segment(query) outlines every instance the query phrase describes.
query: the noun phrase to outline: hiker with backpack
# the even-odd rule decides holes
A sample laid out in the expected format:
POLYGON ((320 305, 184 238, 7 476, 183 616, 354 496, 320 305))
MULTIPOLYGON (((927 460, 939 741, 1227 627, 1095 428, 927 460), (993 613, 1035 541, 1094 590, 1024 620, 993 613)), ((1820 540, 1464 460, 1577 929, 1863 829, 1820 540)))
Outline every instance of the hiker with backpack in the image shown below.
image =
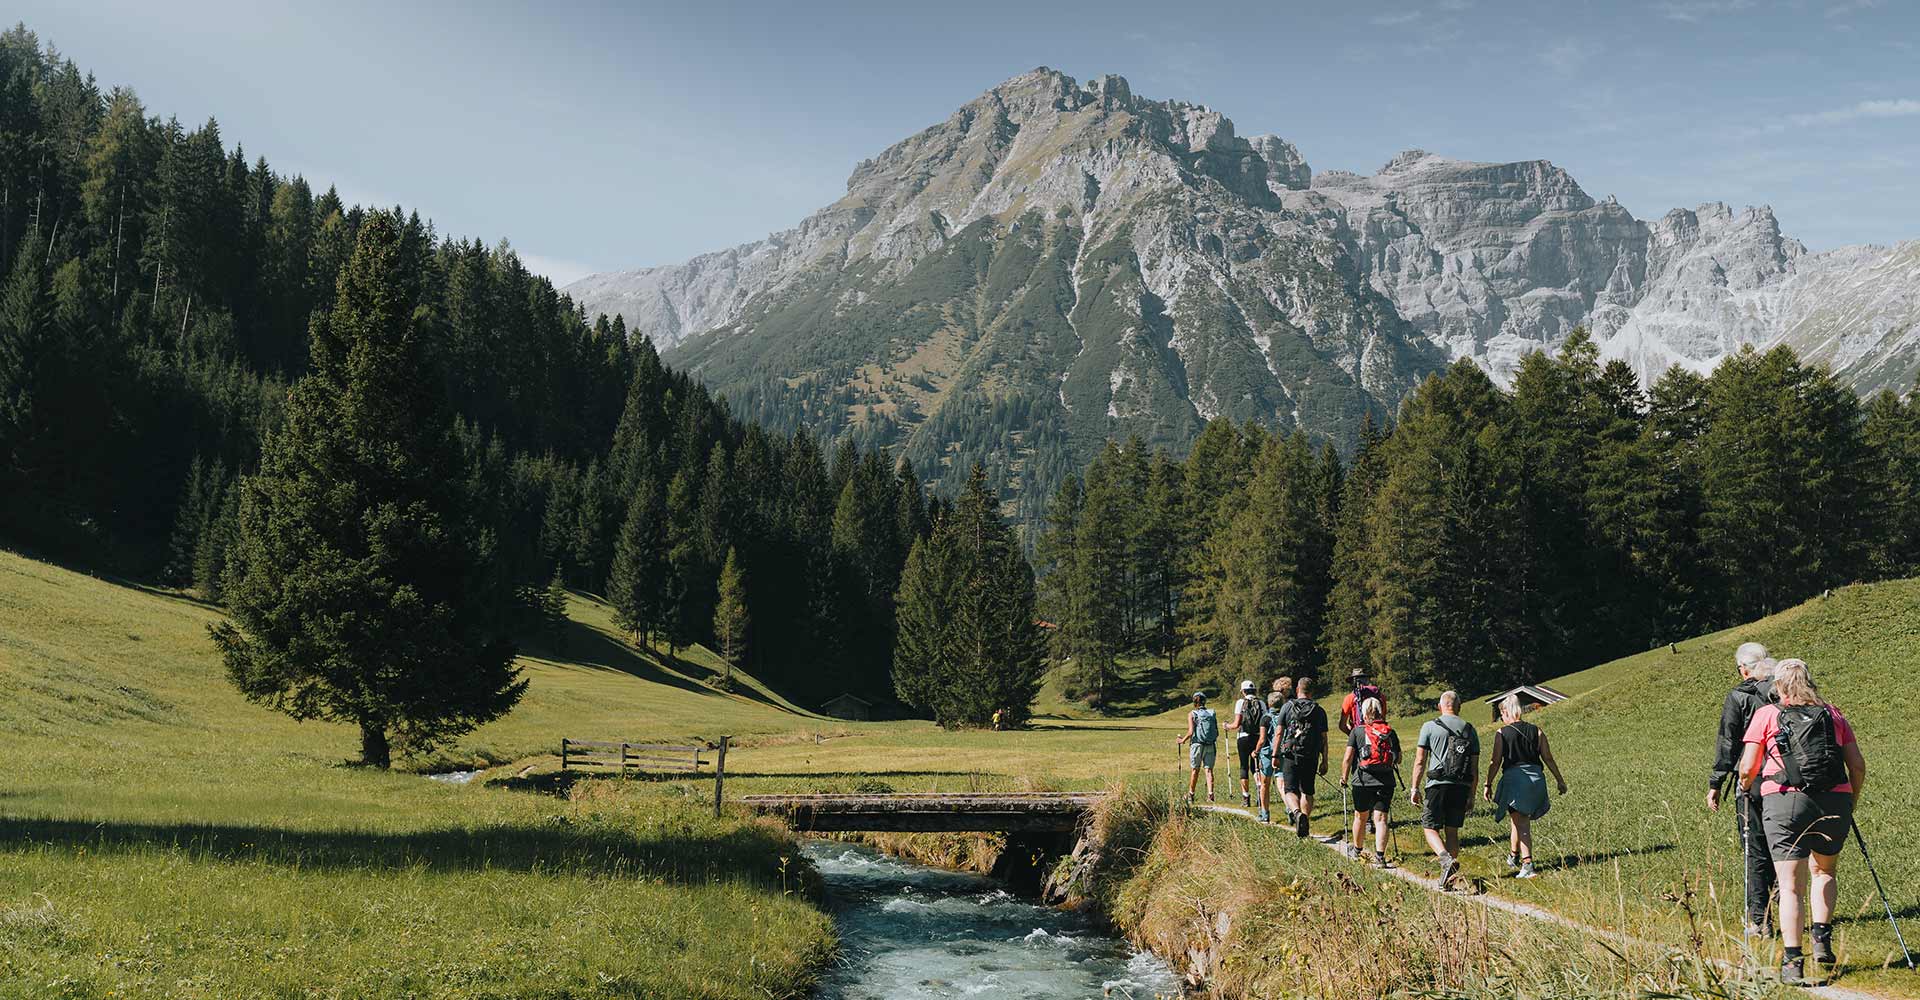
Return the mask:
POLYGON ((1236 749, 1243 806, 1252 808, 1250 781, 1254 773, 1253 754, 1258 743, 1261 726, 1266 713, 1266 704, 1258 695, 1253 680, 1243 679, 1240 683, 1241 696, 1236 703, 1234 719, 1226 725, 1226 729, 1236 732, 1236 749))
POLYGON ((1385 702, 1381 689, 1370 681, 1368 672, 1362 668, 1356 668, 1348 675, 1353 689, 1343 699, 1339 724, 1342 733, 1350 733, 1362 722, 1361 705, 1369 697, 1381 702, 1384 722, 1385 702))
POLYGON ((1503 725, 1495 732, 1484 788, 1484 798, 1495 805, 1497 821, 1503 811, 1510 821, 1510 850, 1506 860, 1508 869, 1517 871, 1516 879, 1537 878, 1532 856, 1531 823, 1547 814, 1550 804, 1543 768, 1551 771, 1561 796, 1567 794, 1568 787, 1552 755, 1547 735, 1537 726, 1522 719, 1523 707, 1517 694, 1509 694, 1499 705, 1503 725))
MULTIPOLYGON (((1254 753, 1255 766, 1258 773, 1259 798, 1256 818, 1263 823, 1270 822, 1270 795, 1273 786, 1280 782, 1281 768, 1276 762, 1276 755, 1280 742, 1278 706, 1284 705, 1286 696, 1277 691, 1268 693, 1266 700, 1267 711, 1262 719, 1254 753)), ((1286 794, 1282 785, 1282 798, 1286 794)))
POLYGON ((1274 754, 1280 764, 1283 783, 1282 797, 1288 811, 1288 820, 1297 836, 1304 838, 1309 833, 1316 786, 1316 776, 1325 776, 1329 754, 1328 722, 1326 712, 1312 697, 1313 678, 1303 675, 1296 681, 1294 696, 1279 707, 1277 724, 1270 729, 1276 736, 1278 746, 1274 754))
POLYGON ((1214 801, 1214 773, 1219 725, 1216 713, 1206 706, 1207 696, 1202 692, 1195 692, 1192 696, 1193 709, 1189 712, 1187 732, 1177 740, 1176 745, 1190 745, 1188 764, 1189 786, 1185 801, 1189 804, 1193 802, 1200 770, 1205 769, 1207 788, 1207 800, 1214 801))
POLYGON ((1757 709, 1744 735, 1745 747, 1737 769, 1740 786, 1760 792, 1763 828, 1780 892, 1780 929, 1785 952, 1781 970, 1782 981, 1795 984, 1804 980, 1804 957, 1831 968, 1834 962, 1831 921, 1837 900, 1837 860, 1851 826, 1855 801, 1865 781, 1866 765, 1849 723, 1837 708, 1822 700, 1803 660, 1789 659, 1776 663, 1771 684, 1775 702, 1757 709), (1812 948, 1802 954, 1802 919, 1811 908, 1812 948))
POLYGON ((1369 698, 1360 703, 1361 723, 1349 733, 1340 779, 1343 788, 1350 790, 1354 809, 1343 852, 1349 858, 1359 858, 1363 849, 1365 826, 1371 821, 1375 838, 1373 864, 1382 869, 1393 867, 1386 851, 1390 825, 1389 812, 1396 786, 1397 770, 1401 757, 1401 747, 1397 733, 1383 719, 1384 711, 1378 698, 1369 698))
POLYGON ((1459 834, 1470 806, 1480 747, 1476 728, 1458 715, 1459 695, 1450 689, 1439 696, 1439 717, 1424 724, 1419 733, 1409 799, 1411 804, 1423 807, 1422 824, 1425 838, 1442 866, 1440 889, 1450 892, 1459 869, 1459 834))
MULTIPOLYGON (((1734 659, 1740 680, 1724 699, 1716 743, 1716 754, 1705 802, 1710 810, 1718 811, 1729 779, 1734 776, 1744 748, 1744 736, 1757 711, 1773 702, 1771 679, 1775 664, 1764 644, 1748 641, 1737 648, 1734 659)), ((1731 803, 1742 848, 1745 890, 1745 935, 1768 936, 1770 900, 1775 884, 1775 874, 1766 839, 1759 794, 1740 791, 1736 785, 1731 803)))

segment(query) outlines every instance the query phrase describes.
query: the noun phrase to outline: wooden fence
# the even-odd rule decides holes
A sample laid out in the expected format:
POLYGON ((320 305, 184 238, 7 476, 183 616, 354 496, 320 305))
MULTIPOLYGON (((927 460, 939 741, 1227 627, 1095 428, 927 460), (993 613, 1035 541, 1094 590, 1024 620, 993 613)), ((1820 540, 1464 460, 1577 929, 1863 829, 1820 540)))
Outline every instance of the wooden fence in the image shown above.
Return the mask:
MULTIPOLYGON (((697 774, 708 762, 701 754, 708 748, 698 745, 670 745, 573 739, 562 737, 560 754, 562 771, 573 767, 614 767, 623 778, 631 770, 643 773, 673 772, 697 774)), ((714 748, 715 816, 719 816, 724 792, 724 769, 731 736, 722 736, 714 748)))

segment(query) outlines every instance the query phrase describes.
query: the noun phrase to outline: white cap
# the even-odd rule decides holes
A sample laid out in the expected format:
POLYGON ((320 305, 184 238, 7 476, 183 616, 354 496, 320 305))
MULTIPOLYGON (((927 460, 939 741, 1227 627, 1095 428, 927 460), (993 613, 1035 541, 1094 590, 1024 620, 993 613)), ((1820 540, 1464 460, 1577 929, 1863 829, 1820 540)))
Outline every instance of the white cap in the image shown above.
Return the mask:
POLYGON ((1246 679, 1241 682, 1241 690, 1246 693, 1252 693, 1256 690, 1254 682, 1250 679, 1246 679))

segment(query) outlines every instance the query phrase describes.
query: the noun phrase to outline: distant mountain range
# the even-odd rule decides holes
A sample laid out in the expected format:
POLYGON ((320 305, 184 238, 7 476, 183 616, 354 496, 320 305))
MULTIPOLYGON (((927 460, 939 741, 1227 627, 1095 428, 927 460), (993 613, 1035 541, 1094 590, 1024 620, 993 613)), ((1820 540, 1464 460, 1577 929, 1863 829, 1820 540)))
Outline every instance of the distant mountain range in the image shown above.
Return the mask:
POLYGON ((566 289, 592 313, 617 313, 721 392, 818 428, 897 442, 923 457, 950 461, 970 448, 1011 461, 1051 441, 1061 463, 1081 460, 1106 437, 1133 434, 1178 447, 1215 415, 1352 440, 1364 412, 1388 412, 1423 375, 1468 356, 1504 382, 1525 352, 1557 346, 1576 325, 1590 328, 1607 356, 1627 359, 1648 382, 1676 362, 1705 372, 1738 346, 1785 343, 1829 365, 1856 390, 1911 389, 1920 363, 1920 242, 1812 253, 1782 232, 1770 209, 1708 204, 1645 223, 1610 198, 1596 202, 1565 171, 1544 160, 1486 165, 1408 150, 1368 177, 1338 170, 1314 174, 1295 146, 1275 136, 1239 137, 1228 118, 1201 105, 1138 98, 1119 76, 1086 82, 1043 68, 1009 80, 854 169, 846 196, 783 233, 676 265, 593 275, 566 289), (1001 425, 983 442, 975 424, 995 406, 1001 425))

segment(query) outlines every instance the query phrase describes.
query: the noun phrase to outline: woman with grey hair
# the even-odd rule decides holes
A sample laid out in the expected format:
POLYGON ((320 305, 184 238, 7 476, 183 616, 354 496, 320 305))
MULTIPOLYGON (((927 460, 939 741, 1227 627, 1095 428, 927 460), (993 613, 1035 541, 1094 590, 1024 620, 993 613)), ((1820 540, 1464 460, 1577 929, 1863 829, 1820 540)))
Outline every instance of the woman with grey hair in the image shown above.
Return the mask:
POLYGON ((1776 702, 1757 710, 1745 734, 1745 747, 1737 772, 1743 788, 1759 787, 1764 833, 1779 885, 1779 923, 1785 951, 1781 979, 1792 984, 1803 980, 1802 919, 1811 902, 1812 940, 1810 958, 1830 968, 1834 961, 1831 920, 1837 900, 1837 861, 1851 823, 1855 800, 1863 786, 1867 768, 1851 727, 1838 709, 1821 699, 1804 660, 1786 658, 1775 665, 1772 687, 1776 702))
POLYGON ((1503 726, 1496 731, 1484 786, 1484 797, 1495 805, 1497 820, 1503 811, 1510 821, 1510 849, 1506 865, 1518 869, 1516 878, 1529 879, 1538 876, 1533 863, 1531 824, 1549 811, 1550 803, 1543 768, 1551 771, 1561 796, 1569 790, 1552 754, 1547 736, 1539 727, 1522 719, 1523 707, 1517 695, 1508 695, 1499 705, 1503 726))

